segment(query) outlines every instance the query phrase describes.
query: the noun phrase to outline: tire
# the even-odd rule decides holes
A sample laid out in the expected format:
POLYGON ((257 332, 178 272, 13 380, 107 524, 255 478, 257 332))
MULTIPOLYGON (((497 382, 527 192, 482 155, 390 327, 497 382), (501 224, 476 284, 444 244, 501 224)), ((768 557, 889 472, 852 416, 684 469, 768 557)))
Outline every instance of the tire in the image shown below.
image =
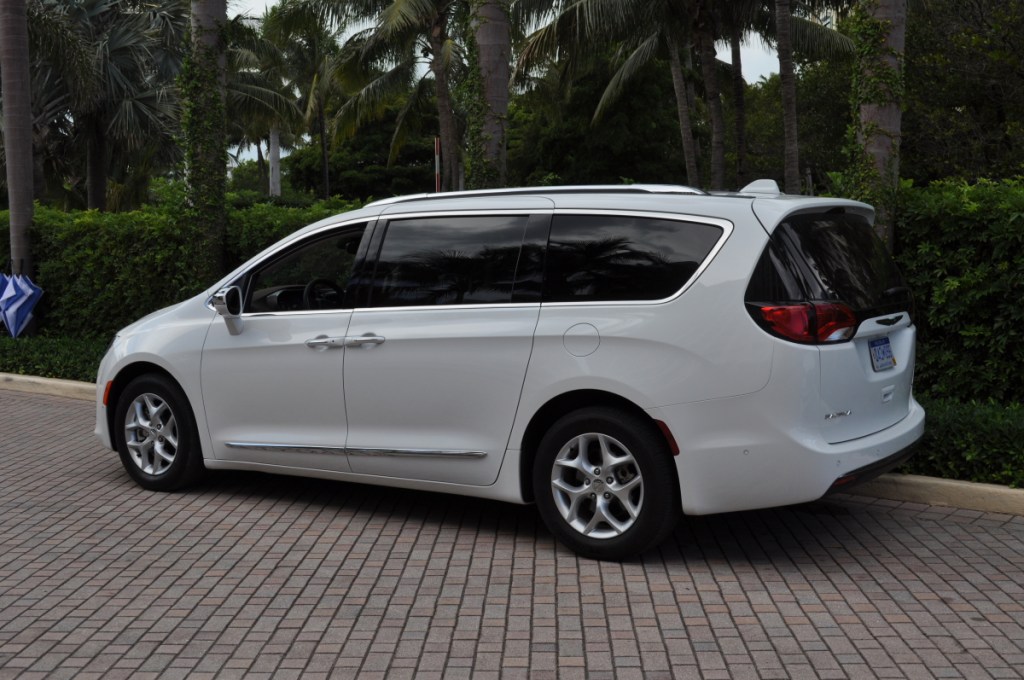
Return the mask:
POLYGON ((197 480, 204 470, 195 421, 187 399, 179 387, 167 377, 155 373, 135 378, 126 388, 118 400, 113 423, 116 445, 123 465, 130 476, 143 488, 159 491, 170 491, 179 489, 197 480))
POLYGON ((540 515, 552 534, 564 544, 581 555, 604 560, 620 560, 634 557, 663 541, 674 528, 680 509, 674 464, 665 439, 650 422, 628 413, 605 407, 592 407, 569 413, 554 424, 541 440, 533 468, 533 489, 540 515))

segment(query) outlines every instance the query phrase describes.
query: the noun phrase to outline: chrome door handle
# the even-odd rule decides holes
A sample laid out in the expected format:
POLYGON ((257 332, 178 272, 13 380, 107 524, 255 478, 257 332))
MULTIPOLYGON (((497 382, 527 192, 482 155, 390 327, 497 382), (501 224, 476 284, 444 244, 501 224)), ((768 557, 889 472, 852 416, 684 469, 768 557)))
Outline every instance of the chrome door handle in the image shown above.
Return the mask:
POLYGON ((329 337, 325 335, 322 335, 305 341, 305 345, 310 348, 321 351, 332 348, 345 346, 346 337, 329 337))
POLYGON ((360 347, 370 345, 379 345, 385 342, 385 337, 369 333, 362 336, 350 336, 345 339, 344 347, 360 347))

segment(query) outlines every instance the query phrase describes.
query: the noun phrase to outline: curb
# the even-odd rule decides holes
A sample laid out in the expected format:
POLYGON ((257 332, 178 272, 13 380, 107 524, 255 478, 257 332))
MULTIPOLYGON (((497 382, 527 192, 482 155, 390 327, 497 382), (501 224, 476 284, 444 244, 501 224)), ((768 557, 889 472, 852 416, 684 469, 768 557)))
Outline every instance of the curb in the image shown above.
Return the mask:
POLYGON ((92 401, 96 400, 96 385, 92 383, 46 378, 5 373, 0 373, 0 389, 71 398, 92 401))
MULTIPOLYGON (((925 476, 889 473, 857 486, 843 493, 935 506, 954 507, 982 512, 1024 516, 1024 489, 1015 489, 998 485, 959 481, 925 476)), ((10 390, 91 401, 96 400, 96 386, 92 383, 0 373, 0 389, 10 390)))
POLYGON ((862 495, 891 500, 972 510, 982 512, 1024 516, 1024 489, 1016 489, 1000 485, 953 480, 909 474, 888 473, 851 489, 845 493, 853 495, 862 495))

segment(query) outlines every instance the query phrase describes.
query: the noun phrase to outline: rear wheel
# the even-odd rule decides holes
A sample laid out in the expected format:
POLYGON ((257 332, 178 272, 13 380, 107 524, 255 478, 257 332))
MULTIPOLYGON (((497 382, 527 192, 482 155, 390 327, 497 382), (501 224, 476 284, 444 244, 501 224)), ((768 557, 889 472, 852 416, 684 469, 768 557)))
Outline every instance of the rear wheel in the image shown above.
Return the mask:
POLYGON ((144 375, 133 380, 120 396, 115 411, 114 424, 117 448, 123 465, 128 473, 138 484, 147 489, 165 491, 181 488, 197 479, 204 470, 195 422, 186 398, 178 386, 166 377, 159 375, 144 375))
POLYGON ((637 555, 660 542, 671 532, 679 513, 674 468, 665 440, 650 422, 628 413, 596 406, 570 413, 555 423, 541 441, 533 469, 533 482, 537 505, 544 522, 557 538, 578 553, 599 559, 618 560, 637 555))

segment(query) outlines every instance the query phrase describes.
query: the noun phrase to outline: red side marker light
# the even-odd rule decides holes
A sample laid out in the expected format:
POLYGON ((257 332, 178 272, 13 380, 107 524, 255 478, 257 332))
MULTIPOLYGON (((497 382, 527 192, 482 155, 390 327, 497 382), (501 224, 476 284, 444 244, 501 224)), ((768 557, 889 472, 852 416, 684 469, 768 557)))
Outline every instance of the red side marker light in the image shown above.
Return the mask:
POLYGON ((680 451, 679 447, 667 424, 659 420, 655 420, 655 422, 661 431, 668 445, 673 456, 679 455, 680 451))
POLYGON ((112 387, 113 381, 107 381, 104 391, 102 402, 105 408, 108 404, 109 397, 112 387))

